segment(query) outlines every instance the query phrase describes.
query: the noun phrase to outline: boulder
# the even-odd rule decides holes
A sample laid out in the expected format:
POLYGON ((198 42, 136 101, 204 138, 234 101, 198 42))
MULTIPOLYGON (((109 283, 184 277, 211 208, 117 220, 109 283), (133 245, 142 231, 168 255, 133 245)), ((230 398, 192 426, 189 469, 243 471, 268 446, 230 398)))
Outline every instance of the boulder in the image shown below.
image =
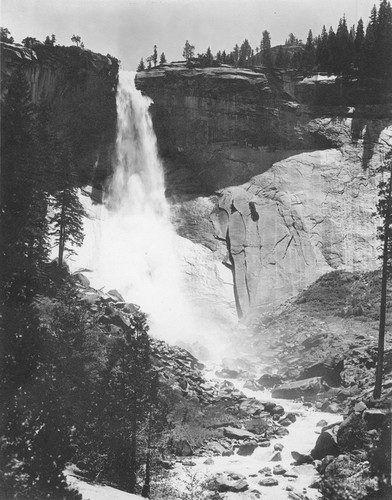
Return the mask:
POLYGON ((250 491, 240 492, 233 493, 235 492, 228 492, 220 496, 220 499, 225 500, 257 500, 261 498, 263 498, 262 497, 261 493, 257 490, 254 489, 250 491))
POLYGON ((192 447, 188 441, 189 440, 183 439, 177 439, 179 440, 174 440, 171 442, 171 446, 175 454, 179 456, 189 456, 193 454, 193 450, 192 447))
POLYGON ((266 466, 267 467, 264 467, 258 471, 259 473, 267 476, 271 476, 272 474, 272 469, 270 467, 266 466))
POLYGON ((283 407, 281 405, 277 405, 269 411, 272 416, 276 416, 274 415, 280 416, 284 415, 285 411, 283 407))
POLYGON ((221 493, 228 492, 238 493, 246 491, 248 488, 248 484, 246 480, 242 478, 238 479, 233 479, 226 473, 219 473, 207 482, 207 488, 211 490, 221 492, 221 493))
POLYGON ((258 443, 255 441, 247 441, 239 446, 237 453, 238 455, 243 456, 249 456, 253 454, 254 450, 258 447, 258 443))
POLYGON ((258 484, 261 486, 266 486, 270 487, 273 486, 277 486, 279 483, 277 479, 272 477, 266 477, 261 480, 260 480, 258 484))
POLYGON ((272 461, 281 461, 282 459, 281 453, 280 451, 276 451, 273 455, 271 459, 269 460, 272 461))
POLYGON ((317 440, 314 448, 311 452, 311 456, 316 460, 320 460, 329 455, 338 455, 339 451, 335 434, 332 430, 326 430, 321 433, 317 440))
POLYGON ((239 439, 237 440, 251 439, 255 437, 256 436, 252 433, 243 429, 239 429, 232 427, 224 427, 223 430, 224 436, 225 436, 231 439, 239 439))
POLYGON ((325 387, 322 382, 322 377, 315 377, 307 379, 286 383, 276 387, 272 391, 272 397, 276 398, 289 399, 293 399, 303 397, 309 399, 314 399, 318 393, 325 391, 325 387))
POLYGON ((273 467, 273 474, 276 475, 282 475, 286 473, 286 469, 279 464, 273 467))
POLYGON ((311 455, 303 454, 299 453, 295 451, 292 451, 291 454, 293 458, 298 465, 303 464, 309 464, 313 463, 314 460, 312 456, 311 455))
POLYGON ((372 408, 373 409, 368 409, 363 412, 363 418, 367 425, 368 429, 377 429, 381 427, 384 423, 387 417, 388 411, 384 409, 380 409, 372 408))
POLYGON ((87 277, 83 274, 79 272, 74 274, 73 275, 74 279, 82 286, 85 288, 87 288, 90 286, 90 282, 87 277))
POLYGON ((321 377, 329 386, 336 387, 340 386, 340 374, 344 367, 344 357, 340 355, 330 356, 326 358, 321 362, 315 363, 305 368, 302 372, 300 376, 301 379, 304 379, 316 377, 321 377))
POLYGON ((217 442, 211 442, 207 444, 205 448, 208 450, 212 451, 214 455, 221 455, 227 450, 221 443, 217 442))
POLYGON ((253 380, 246 380, 243 387, 246 389, 254 391, 259 391, 261 388, 257 381, 253 380))
POLYGON ((223 369, 215 372, 215 375, 220 378, 226 378, 237 379, 240 375, 241 374, 240 372, 236 370, 223 369))
POLYGON ((279 385, 282 383, 282 379, 279 375, 263 374, 257 381, 258 384, 262 387, 269 389, 275 386, 275 385, 279 385))
POLYGON ((108 296, 109 295, 117 302, 125 302, 124 298, 122 296, 117 290, 113 289, 112 289, 107 292, 108 296))

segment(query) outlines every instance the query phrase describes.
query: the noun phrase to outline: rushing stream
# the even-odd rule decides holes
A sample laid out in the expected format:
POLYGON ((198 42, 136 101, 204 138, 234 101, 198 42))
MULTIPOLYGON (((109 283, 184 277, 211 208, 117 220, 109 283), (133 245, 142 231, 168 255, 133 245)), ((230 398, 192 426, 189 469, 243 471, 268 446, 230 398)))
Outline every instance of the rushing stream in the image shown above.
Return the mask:
MULTIPOLYGON (((118 125, 114 173, 103 205, 93 204, 89 198, 83 197, 85 205, 91 216, 85 223, 85 241, 72 267, 90 269, 88 276, 93 287, 100 289, 104 287, 118 290, 126 301, 138 304, 149 314, 152 334, 171 342, 181 339, 203 341, 210 347, 219 335, 220 325, 206 322, 206 315, 195 307, 191 297, 185 293, 180 261, 182 245, 170 221, 170 208, 165 196, 164 172, 157 150, 156 139, 148 109, 152 101, 136 90, 132 73, 120 72, 117 100, 118 125)), ((262 490, 263 498, 275 499, 288 498, 286 488, 292 484, 293 478, 279 478, 279 487, 259 487, 257 473, 262 467, 275 465, 270 461, 273 453, 273 441, 270 448, 257 448, 251 456, 214 457, 214 464, 204 465, 205 458, 195 458, 193 468, 201 476, 231 470, 246 476, 250 487, 262 490)), ((309 410, 299 403, 285 401, 281 403, 287 411, 298 413, 297 421, 290 426, 290 434, 278 440, 283 444, 281 465, 290 470, 292 461, 291 451, 309 453, 316 440, 316 423, 324 417, 330 424, 340 418, 335 415, 318 413, 309 410)), ((300 493, 312 481, 313 471, 310 465, 307 472, 297 478, 294 489, 300 493)), ((179 463, 173 474, 173 481, 186 484, 185 468, 179 463)), ((264 400, 269 397, 267 393, 257 393, 243 389, 240 382, 232 381, 249 397, 255 397, 264 400)), ((307 493, 309 498, 317 497, 317 489, 307 493)), ((111 491, 110 498, 124 498, 121 492, 117 495, 111 491)), ((94 493, 85 493, 85 498, 93 498, 94 493)), ((215 349, 218 355, 223 356, 223 350, 215 349)), ((206 372, 206 376, 211 378, 211 372, 206 372)))

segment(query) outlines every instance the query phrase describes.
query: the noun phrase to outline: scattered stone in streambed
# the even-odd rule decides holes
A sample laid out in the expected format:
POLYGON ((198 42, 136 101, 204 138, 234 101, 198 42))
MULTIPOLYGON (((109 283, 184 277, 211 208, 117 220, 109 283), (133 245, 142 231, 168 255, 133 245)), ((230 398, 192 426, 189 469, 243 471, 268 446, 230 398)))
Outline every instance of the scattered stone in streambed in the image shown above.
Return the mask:
POLYGON ((275 435, 280 437, 288 435, 289 433, 288 429, 284 427, 278 427, 275 431, 275 435))
POLYGON ((270 410, 270 414, 274 416, 274 415, 283 416, 285 412, 284 408, 280 405, 276 405, 270 410))
POLYGON ((270 460, 271 461, 281 461, 282 459, 282 457, 280 451, 276 451, 278 452, 275 452, 270 460))
POLYGON ((286 473, 286 469, 285 469, 279 464, 275 466, 274 466, 273 470, 273 474, 276 475, 282 475, 286 473))
POLYGON ((284 447, 282 443, 275 443, 274 446, 274 450, 277 451, 282 451, 284 447))
POLYGON ((261 486, 266 486, 270 487, 273 486, 277 486, 279 483, 277 479, 272 477, 266 477, 261 480, 260 480, 258 484, 261 486))
POLYGON ((317 421, 316 427, 324 427, 328 425, 328 422, 325 420, 324 419, 320 420, 318 423, 317 421))
POLYGON ((210 457, 206 459, 203 463, 205 465, 212 465, 214 464, 214 460, 210 457))
POLYGON ((248 489, 248 484, 244 477, 227 473, 218 473, 208 481, 207 486, 209 490, 217 491, 222 493, 227 492, 232 492, 237 493, 245 491, 248 489))
POLYGON ((266 476, 272 476, 272 469, 270 467, 266 466, 267 467, 264 467, 257 472, 260 474, 262 474, 266 476))

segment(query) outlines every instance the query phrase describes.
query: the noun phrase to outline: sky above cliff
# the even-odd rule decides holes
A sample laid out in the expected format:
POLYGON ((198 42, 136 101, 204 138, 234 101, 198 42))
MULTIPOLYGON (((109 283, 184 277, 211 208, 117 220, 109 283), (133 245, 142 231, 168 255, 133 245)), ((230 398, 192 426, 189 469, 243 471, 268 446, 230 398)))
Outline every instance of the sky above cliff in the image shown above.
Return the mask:
POLYGON ((230 51, 236 43, 241 44, 246 37, 253 48, 259 45, 263 30, 270 31, 272 46, 283 43, 290 32, 305 41, 310 28, 315 36, 320 33, 324 23, 328 29, 331 24, 335 30, 340 17, 345 14, 349 26, 357 22, 361 16, 367 24, 372 4, 379 5, 379 1, 369 0, 1 0, 1 24, 9 29, 17 43, 28 35, 43 41, 48 34, 55 34, 60 45, 70 45, 72 34, 80 35, 86 48, 105 54, 109 53, 120 59, 124 69, 135 69, 141 57, 150 56, 156 43, 159 54, 163 51, 169 61, 182 59, 182 50, 187 39, 194 45, 197 53, 205 52, 209 45, 214 54, 219 50, 230 51))

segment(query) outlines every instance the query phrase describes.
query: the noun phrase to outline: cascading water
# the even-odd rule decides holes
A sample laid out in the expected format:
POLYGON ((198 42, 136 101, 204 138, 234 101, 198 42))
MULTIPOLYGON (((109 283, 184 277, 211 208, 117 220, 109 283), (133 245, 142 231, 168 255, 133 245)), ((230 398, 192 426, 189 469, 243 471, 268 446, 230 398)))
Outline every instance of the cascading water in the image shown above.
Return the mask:
POLYGON ((89 213, 93 208, 93 214, 85 224, 85 241, 76 260, 77 266, 91 269, 90 282, 96 288, 116 288, 126 300, 139 305, 150 317, 151 332, 158 337, 175 342, 180 339, 184 342, 203 341, 202 337, 208 337, 209 346, 220 328, 195 306, 193 298, 188 295, 184 287, 179 253, 184 250, 184 239, 177 236, 170 222, 170 208, 165 196, 164 171, 157 150, 156 139, 148 110, 152 101, 135 88, 133 72, 120 72, 117 96, 117 113, 118 117, 116 151, 114 173, 103 205, 89 206, 89 213))

